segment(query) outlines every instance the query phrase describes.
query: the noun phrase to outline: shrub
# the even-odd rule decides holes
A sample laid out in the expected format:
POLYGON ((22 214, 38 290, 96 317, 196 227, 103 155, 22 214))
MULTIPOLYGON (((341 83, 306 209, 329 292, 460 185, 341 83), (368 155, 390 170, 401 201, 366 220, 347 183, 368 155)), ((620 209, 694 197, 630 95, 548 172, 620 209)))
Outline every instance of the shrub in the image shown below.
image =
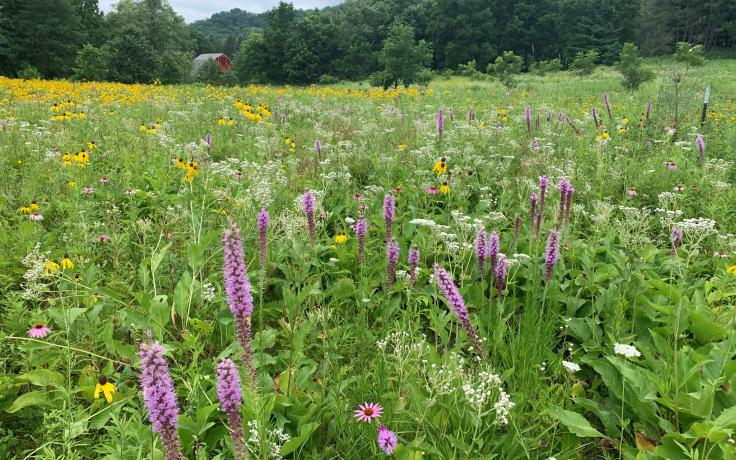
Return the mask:
POLYGON ((75 60, 75 65, 73 69, 73 79, 84 81, 102 81, 107 78, 109 70, 109 61, 110 57, 108 51, 104 48, 98 48, 90 44, 85 44, 79 51, 75 60))
POLYGON ((561 63, 559 57, 554 59, 550 60, 539 61, 533 64, 530 68, 531 72, 536 75, 543 76, 551 72, 555 72, 561 70, 561 63))
POLYGON ((20 69, 17 73, 18 78, 29 80, 32 79, 40 79, 44 77, 37 68, 29 64, 20 69))
POLYGON ((688 67, 702 66, 705 62, 704 49, 703 45, 698 44, 692 45, 686 42, 677 42, 676 49, 674 56, 675 61, 683 63, 688 67))
POLYGON ((514 54, 513 51, 505 51, 502 56, 498 56, 493 64, 489 64, 487 68, 488 73, 492 74, 502 83, 508 88, 513 88, 517 83, 515 76, 520 73, 523 62, 521 57, 514 54))
POLYGON ((581 77, 589 75, 594 72, 596 63, 599 56, 598 50, 591 49, 591 50, 576 53, 575 57, 569 69, 581 77))
POLYGON ((632 43, 625 43, 620 54, 620 59, 616 65, 617 69, 623 74, 624 78, 622 84, 627 90, 636 90, 643 83, 654 78, 654 73, 651 69, 645 68, 642 64, 642 60, 638 54, 638 47, 632 43))

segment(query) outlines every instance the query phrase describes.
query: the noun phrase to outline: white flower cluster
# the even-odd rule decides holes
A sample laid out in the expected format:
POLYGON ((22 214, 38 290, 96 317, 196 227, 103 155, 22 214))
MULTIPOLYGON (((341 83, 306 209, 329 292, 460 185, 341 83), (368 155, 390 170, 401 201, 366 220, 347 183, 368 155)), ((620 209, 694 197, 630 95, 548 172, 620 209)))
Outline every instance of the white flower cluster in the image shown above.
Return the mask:
POLYGON ((575 373, 581 370, 581 366, 576 363, 569 361, 562 360, 562 365, 565 369, 567 371, 571 373, 575 373))
MULTIPOLYGON (((272 460, 282 460, 281 450, 283 445, 291 439, 290 435, 284 432, 282 428, 278 428, 272 429, 266 429, 266 441, 269 453, 269 458, 272 460)), ((261 442, 257 420, 251 420, 247 423, 250 436, 247 443, 254 455, 261 452, 261 442)))
POLYGON ((507 425, 509 421, 508 418, 510 411, 515 405, 515 403, 511 401, 510 396, 505 392, 503 388, 499 388, 499 397, 497 401, 494 405, 494 409, 496 413, 496 421, 501 425, 507 425))
POLYGON ((20 261, 27 269, 23 276, 24 280, 22 297, 27 300, 38 300, 47 289, 47 286, 43 279, 46 274, 44 269, 44 265, 47 261, 46 257, 40 253, 40 244, 38 241, 33 250, 20 261))
POLYGON ((215 288, 211 283, 207 283, 202 286, 202 299, 206 302, 211 302, 215 297, 215 288))
POLYGON ((376 342, 377 349, 384 353, 390 354, 397 358, 400 363, 406 362, 409 358, 413 356, 418 358, 423 352, 425 347, 424 333, 421 341, 413 341, 411 335, 405 331, 396 331, 388 335, 384 338, 376 342))
POLYGON ((660 208, 656 208, 654 211, 657 215, 659 219, 661 226, 669 230, 680 218, 684 212, 681 210, 669 210, 660 208))
POLYGON ((627 358, 640 357, 641 354, 634 346, 626 344, 614 343, 614 352, 627 358))

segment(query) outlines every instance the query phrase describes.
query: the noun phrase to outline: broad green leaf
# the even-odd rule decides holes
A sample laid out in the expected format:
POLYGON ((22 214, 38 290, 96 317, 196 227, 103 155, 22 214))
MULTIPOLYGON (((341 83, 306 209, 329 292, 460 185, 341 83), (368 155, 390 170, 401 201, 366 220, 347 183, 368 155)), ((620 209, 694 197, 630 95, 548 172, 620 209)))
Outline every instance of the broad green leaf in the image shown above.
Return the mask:
POLYGON ((37 390, 26 393, 18 397, 8 409, 5 411, 9 413, 14 413, 24 408, 34 406, 55 406, 58 402, 46 391, 37 390))
POLYGON ((301 428, 298 436, 289 440, 282 446, 281 451, 281 455, 285 456, 294 452, 306 441, 319 426, 318 422, 305 423, 301 428))
POLYGON ((559 408, 550 408, 547 412, 551 417, 558 421, 570 430, 569 431, 579 437, 601 437, 605 436, 596 429, 581 415, 577 413, 559 408))

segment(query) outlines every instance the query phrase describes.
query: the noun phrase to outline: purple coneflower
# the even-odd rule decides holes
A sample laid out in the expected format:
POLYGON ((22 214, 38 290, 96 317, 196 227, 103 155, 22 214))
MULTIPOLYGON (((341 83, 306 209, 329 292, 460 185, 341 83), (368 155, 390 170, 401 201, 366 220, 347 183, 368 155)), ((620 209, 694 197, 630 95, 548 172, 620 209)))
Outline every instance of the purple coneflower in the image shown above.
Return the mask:
POLYGON ((609 119, 612 123, 612 112, 610 103, 609 98, 607 94, 604 94, 604 104, 606 108, 609 118, 609 119))
POLYGON ((103 177, 99 179, 99 182, 105 184, 109 182, 109 179, 107 177, 103 177))
POLYGON ((28 331, 28 336, 32 338, 43 338, 50 334, 52 330, 47 326, 43 323, 38 322, 28 331))
POLYGON ((696 138, 695 143, 699 153, 700 159, 700 163, 704 165, 705 159, 705 146, 704 141, 701 135, 699 133, 696 138))
POLYGON ((364 216, 361 215, 356 225, 356 229, 355 230, 358 241, 358 262, 359 266, 362 265, 365 259, 365 242, 367 230, 367 224, 364 216))
POLYGON ((228 358, 224 358, 216 367, 217 387, 217 394, 220 405, 220 409, 227 417, 227 423, 230 430, 234 448, 234 456, 236 460, 248 458, 245 449, 243 427, 240 412, 240 408, 242 404, 241 379, 237 368, 234 362, 228 358))
POLYGON ((43 221, 44 219, 43 215, 39 214, 31 214, 30 213, 29 218, 31 221, 43 221))
POLYGON ((229 227, 224 230, 223 239, 225 292, 227 296, 229 308, 235 320, 237 338, 244 352, 242 359, 246 369, 251 370, 252 351, 251 346, 251 316, 254 306, 242 248, 242 242, 239 229, 232 219, 228 218, 229 227))
POLYGON ((386 252, 387 260, 387 288, 390 289, 393 287, 395 281, 396 269, 396 265, 398 261, 400 249, 397 242, 395 238, 391 238, 393 239, 387 244, 386 252))
POLYGON ((453 281, 450 274, 442 268, 438 264, 434 264, 435 278, 439 289, 452 309, 458 320, 466 331, 467 334, 473 345, 474 349, 479 356, 482 354, 482 349, 481 342, 470 321, 468 312, 463 299, 457 287, 453 281))
POLYGON ((372 422, 373 420, 381 417, 383 409, 379 404, 373 403, 364 402, 364 404, 359 406, 359 409, 354 411, 354 416, 358 421, 365 422, 372 422))
POLYGON ((485 230, 481 227, 477 228, 475 249, 479 270, 482 276, 485 272, 485 268, 487 245, 487 241, 486 234, 485 230))
POLYGON ((548 283, 552 276, 554 267, 559 257, 559 233, 557 229, 552 229, 549 234, 547 244, 545 251, 545 264, 546 268, 545 279, 548 283))
POLYGON ((316 229, 314 217, 314 205, 315 200, 313 192, 307 189, 302 196, 302 206, 307 218, 308 229, 311 241, 312 240, 313 242, 316 238, 316 229))
POLYGON ((149 413, 149 419, 152 424, 152 431, 161 434, 165 460, 179 460, 184 458, 180 451, 179 438, 177 432, 177 425, 179 409, 174 386, 164 354, 163 346, 157 341, 150 344, 151 339, 149 332, 149 343, 141 342, 138 355, 141 360, 141 369, 140 382, 146 407, 149 413))
POLYGON ((390 240, 393 233, 392 229, 395 216, 395 199, 391 193, 385 195, 384 199, 383 208, 383 213, 385 224, 385 241, 388 243, 390 240))
POLYGON ((506 256, 500 253, 497 264, 495 268, 496 278, 496 288, 499 295, 502 295, 506 285, 507 269, 507 264, 508 264, 506 256))
POLYGON ((398 439, 396 435, 386 427, 383 425, 379 425, 377 433, 377 443, 380 449, 382 449, 389 457, 393 452, 397 445, 398 439))
POLYGON ((437 132, 439 137, 441 138, 443 134, 444 130, 444 114, 443 110, 439 110, 437 116, 437 132))
POLYGON ((409 275, 410 277, 410 281, 412 286, 415 284, 417 276, 418 269, 418 265, 420 258, 420 252, 417 246, 413 246, 410 250, 408 256, 408 262, 410 269, 409 275))

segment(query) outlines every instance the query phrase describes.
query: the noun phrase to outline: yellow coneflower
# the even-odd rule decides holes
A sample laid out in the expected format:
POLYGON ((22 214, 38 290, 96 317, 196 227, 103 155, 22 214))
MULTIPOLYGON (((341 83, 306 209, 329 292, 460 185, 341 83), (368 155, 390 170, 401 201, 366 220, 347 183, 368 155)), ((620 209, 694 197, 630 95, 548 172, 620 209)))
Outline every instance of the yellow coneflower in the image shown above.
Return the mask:
POLYGON ((99 296, 96 294, 92 294, 91 297, 91 302, 95 303, 99 300, 99 296))
POLYGON ((446 159, 443 157, 435 163, 433 167, 433 171, 437 173, 438 176, 443 174, 447 171, 447 166, 446 159))
POLYGON ((29 214, 32 212, 31 208, 27 206, 24 206, 20 208, 20 210, 22 213, 29 214))
POLYGON ((445 194, 449 193, 450 189, 448 184, 449 183, 445 182, 439 187, 439 192, 443 194, 445 194))
POLYGON ((97 148, 97 144, 93 141, 89 141, 87 144, 90 151, 95 149, 97 148))
POLYGON ((117 390, 115 386, 107 380, 106 376, 100 374, 98 381, 99 383, 95 386, 94 398, 99 399, 101 393, 104 394, 107 403, 112 403, 113 399, 113 395, 117 390))
POLYGON ((403 144, 403 143, 398 145, 398 150, 403 151, 405 151, 407 148, 407 144, 403 144))
POLYGON ((231 118, 229 118, 227 122, 227 126, 234 126, 235 121, 231 118))
POLYGON ((335 237, 335 243, 338 244, 345 244, 347 240, 347 236, 344 233, 340 232, 335 237))
POLYGON ((59 264, 56 263, 50 260, 47 260, 43 265, 44 271, 47 273, 52 273, 59 270, 59 264))
POLYGON ((334 250, 338 247, 334 244, 331 244, 329 247, 330 249, 334 250))
POLYGON ((40 208, 36 201, 34 200, 30 202, 29 208, 33 211, 35 211, 39 209, 40 208))
POLYGON ((290 145, 292 142, 290 138, 288 137, 286 137, 284 141, 285 146, 286 145, 290 145))
POLYGON ((726 272, 731 274, 736 277, 736 265, 733 265, 726 268, 726 272))
POLYGON ((144 132, 146 132, 148 129, 145 123, 142 122, 140 126, 139 127, 139 131, 144 132))
POLYGON ((65 253, 64 256, 61 261, 61 268, 64 270, 68 269, 72 269, 74 268, 74 264, 70 257, 68 253, 65 253))
POLYGON ((76 187, 77 183, 74 181, 68 181, 67 183, 68 187, 72 188, 75 187, 76 187))

